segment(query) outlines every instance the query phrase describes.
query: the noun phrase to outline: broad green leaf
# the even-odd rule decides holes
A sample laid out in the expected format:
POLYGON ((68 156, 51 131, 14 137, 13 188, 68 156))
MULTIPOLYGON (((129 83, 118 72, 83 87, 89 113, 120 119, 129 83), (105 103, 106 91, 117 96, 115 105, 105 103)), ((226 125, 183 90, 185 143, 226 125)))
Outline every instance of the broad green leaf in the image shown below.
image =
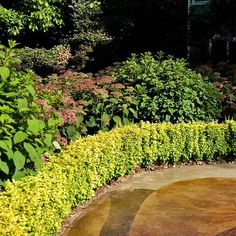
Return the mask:
POLYGON ((7 156, 9 160, 13 159, 14 157, 14 151, 13 153, 12 149, 9 149, 6 153, 7 156))
POLYGON ((43 165, 43 161, 42 161, 41 157, 34 160, 36 161, 34 162, 37 170, 38 170, 42 169, 43 165))
POLYGON ((41 132, 42 132, 45 127, 45 125, 44 121, 36 119, 34 119, 28 120, 30 119, 27 120, 28 126, 28 131, 32 132, 32 133, 37 135, 41 132))
POLYGON ((165 118, 166 121, 169 122, 171 117, 170 115, 166 115, 165 118))
POLYGON ((48 127, 54 127, 55 125, 55 119, 53 118, 49 118, 48 121, 48 127))
POLYGON ((53 127, 61 125, 61 123, 62 119, 60 115, 56 114, 58 115, 54 114, 55 116, 53 118, 49 118, 48 121, 48 127, 53 127))
POLYGON ((121 125, 122 122, 120 117, 118 116, 114 116, 113 119, 117 125, 121 125))
POLYGON ((15 180, 19 180, 25 176, 26 176, 27 173, 23 170, 22 171, 16 170, 13 176, 11 177, 15 180))
POLYGON ((17 99, 17 106, 19 110, 20 111, 24 111, 26 108, 28 111, 28 103, 27 99, 23 98, 19 98, 21 99, 17 99))
POLYGON ((6 127, 2 127, 2 131, 6 132, 4 133, 7 134, 8 136, 12 136, 12 135, 6 127))
POLYGON ((9 47, 12 48, 13 48, 20 44, 21 43, 17 43, 15 40, 9 39, 8 42, 9 47))
POLYGON ((38 146, 35 148, 35 149, 39 157, 40 156, 45 152, 45 149, 38 146))
MULTIPOLYGON (((5 114, 1 114, 3 115, 0 115, 0 122, 5 124, 8 123, 8 124, 11 123, 16 123, 14 119, 12 119, 9 115, 5 114)), ((0 109, 1 111, 1 107, 0 109)))
POLYGON ((13 97, 17 95, 17 93, 15 92, 0 92, 0 94, 6 97, 7 98, 13 97))
POLYGON ((39 138, 35 138, 34 140, 36 144, 37 143, 43 146, 44 146, 44 145, 43 141, 39 138))
POLYGON ((13 161, 17 171, 18 170, 19 170, 23 168, 25 164, 25 157, 20 151, 16 151, 14 154, 14 156, 13 161))
POLYGON ((138 119, 138 117, 137 113, 133 108, 129 108, 129 109, 133 114, 136 119, 138 119))
POLYGON ((6 46, 2 44, 0 44, 0 50, 5 49, 6 49, 6 46))
POLYGON ((173 109, 175 108, 169 108, 169 111, 172 115, 173 114, 175 110, 173 109))
POLYGON ((109 125, 110 121, 110 117, 107 113, 103 113, 102 118, 101 116, 101 121, 103 125, 109 125))
POLYGON ((10 128, 8 129, 14 130, 14 127, 10 125, 5 125, 5 127, 10 128))
POLYGON ((0 75, 3 80, 6 80, 10 75, 10 69, 7 67, 0 67, 0 75))
POLYGON ((27 133, 26 133, 22 131, 18 131, 14 136, 14 139, 13 137, 14 144, 16 144, 22 142, 28 137, 27 133))
POLYGON ((71 126, 66 127, 66 132, 70 139, 75 139, 76 137, 77 132, 78 132, 76 127, 73 125, 69 125, 71 126))
POLYGON ((2 140, 0 140, 0 148, 5 149, 3 150, 8 151, 9 149, 9 148, 6 142, 2 140))
POLYGON ((131 123, 128 118, 124 118, 123 121, 124 125, 129 125, 131 123))
POLYGON ((35 90, 33 86, 29 85, 27 86, 26 87, 26 88, 31 95, 34 96, 35 94, 35 90))
POLYGON ((9 173, 9 168, 6 162, 0 161, 0 170, 6 174, 8 175, 9 173))
POLYGON ((83 121, 84 121, 84 117, 81 115, 80 114, 77 118, 77 121, 76 124, 78 128, 83 121))
POLYGON ((12 149, 13 143, 11 137, 6 137, 6 139, 4 140, 7 145, 9 149, 12 149))
POLYGON ((24 142, 23 147, 24 145, 25 150, 29 153, 29 156, 32 162, 33 160, 34 164, 35 162, 39 157, 39 156, 36 151, 34 147, 29 143, 24 142))
POLYGON ((35 165, 36 169, 38 169, 38 170, 42 168, 43 164, 41 157, 42 156, 38 153, 37 152, 35 148, 29 143, 24 143, 24 147, 25 149, 29 154, 29 156, 31 160, 35 165))
POLYGON ((129 114, 129 110, 125 108, 123 108, 123 115, 124 113, 127 117, 129 114))
POLYGON ((54 137, 50 134, 45 134, 45 136, 44 143, 48 146, 50 146, 52 142, 52 137, 54 137))
POLYGON ((92 116, 89 118, 89 121, 86 121, 86 126, 90 127, 93 128, 91 127, 96 127, 97 125, 95 118, 92 116))

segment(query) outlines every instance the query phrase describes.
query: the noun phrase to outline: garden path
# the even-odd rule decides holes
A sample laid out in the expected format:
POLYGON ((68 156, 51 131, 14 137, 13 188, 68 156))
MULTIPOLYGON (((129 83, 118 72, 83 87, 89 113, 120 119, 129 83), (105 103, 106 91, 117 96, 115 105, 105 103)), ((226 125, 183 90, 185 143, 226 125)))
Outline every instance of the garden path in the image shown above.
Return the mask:
POLYGON ((71 226, 63 235, 70 236, 140 236, 169 236, 173 235, 190 236, 211 236, 236 235, 236 164, 228 165, 226 164, 220 165, 216 165, 193 166, 166 169, 159 171, 147 172, 137 176, 132 176, 126 181, 119 184, 93 202, 85 209, 77 213, 78 216, 71 226))

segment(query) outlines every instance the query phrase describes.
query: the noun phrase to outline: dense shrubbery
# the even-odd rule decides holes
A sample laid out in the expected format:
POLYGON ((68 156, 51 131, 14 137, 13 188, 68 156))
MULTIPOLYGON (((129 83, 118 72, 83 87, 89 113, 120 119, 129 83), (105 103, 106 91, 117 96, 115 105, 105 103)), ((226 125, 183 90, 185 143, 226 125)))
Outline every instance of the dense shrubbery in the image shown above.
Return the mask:
POLYGON ((45 108, 49 106, 61 115, 63 120, 63 123, 60 129, 62 137, 58 137, 58 141, 62 144, 67 142, 64 138, 70 139, 74 139, 82 135, 93 134, 100 130, 107 131, 118 125, 129 124, 135 121, 138 121, 137 112, 137 103, 134 89, 130 86, 125 86, 115 81, 111 76, 103 76, 95 78, 86 74, 66 71, 66 73, 60 76, 53 75, 43 81, 40 77, 37 83, 37 88, 44 98, 47 93, 47 103, 45 100, 43 105, 45 108))
POLYGON ((206 121, 217 119, 219 115, 220 109, 219 95, 216 91, 215 87, 205 78, 190 69, 187 68, 185 60, 172 58, 164 59, 161 52, 156 58, 150 53, 146 53, 141 55, 133 55, 130 59, 123 63, 117 74, 116 72, 117 81, 122 83, 126 86, 132 86, 136 89, 139 102, 138 107, 139 119, 158 122, 167 121, 175 122, 199 120, 206 121))
MULTIPOLYGON (((108 64, 116 60, 122 60, 132 52, 138 52, 164 50, 168 53, 183 57, 186 57, 187 33, 187 1, 178 0, 174 1, 165 0, 161 1, 134 0, 134 1, 125 0, 121 1, 117 0, 60 0, 56 1, 52 0, 43 0, 45 1, 31 0, 13 1, 2 0, 0 4, 0 17, 1 41, 5 42, 7 37, 16 35, 18 40, 25 46, 36 47, 45 47, 50 48, 61 43, 69 43, 71 47, 74 57, 72 63, 73 68, 79 70, 92 60, 94 50, 96 55, 100 60, 93 64, 93 66, 108 64), (107 46, 109 41, 113 42, 107 46), (106 47, 99 47, 104 45, 105 43, 106 47)), ((234 10, 236 5, 234 0, 224 2, 217 0, 210 0, 210 8, 202 6, 192 9, 192 13, 197 13, 201 18, 197 17, 197 20, 192 22, 191 26, 191 42, 195 52, 195 57, 199 53, 199 59, 205 59, 206 55, 201 51, 207 51, 207 40, 216 33, 227 36, 235 36, 235 17, 234 10), (203 48, 198 52, 198 48, 203 48)))
POLYGON ((36 63, 23 63, 27 67, 37 69, 37 72, 41 70, 41 74, 51 73, 50 68, 54 65, 52 57, 54 53, 56 45, 62 44, 71 46, 71 51, 73 55, 71 58, 71 65, 74 69, 79 70, 84 67, 89 60, 91 60, 91 54, 96 46, 102 45, 110 40, 104 31, 103 27, 99 18, 101 11, 99 1, 89 0, 61 0, 57 1, 47 0, 43 1, 33 0, 25 0, 18 2, 11 2, 3 0, 0 4, 0 27, 1 31, 0 36, 0 42, 6 42, 9 37, 15 37, 19 42, 20 40, 22 46, 31 47, 22 50, 21 57, 23 62, 27 62, 28 59, 36 59, 36 63), (39 58, 34 58, 37 53, 39 58), (46 50, 46 49, 55 47, 51 50, 46 50), (44 61, 49 58, 48 62, 44 61))
POLYGON ((65 40, 71 47, 73 56, 71 60, 71 66, 78 71, 85 67, 88 62, 92 60, 92 56, 93 52, 96 47, 104 45, 110 42, 111 38, 107 35, 105 31, 100 17, 102 13, 100 5, 100 1, 74 0, 71 5, 69 10, 70 20, 70 24, 68 21, 68 26, 72 25, 71 29, 71 33, 69 34, 65 40))
POLYGON ((60 113, 64 120, 63 124, 60 128, 63 141, 62 144, 67 142, 63 138, 74 139, 82 135, 93 134, 101 130, 107 131, 118 125, 128 124, 145 120, 158 122, 167 121, 175 122, 199 120, 206 121, 217 119, 220 113, 220 106, 219 95, 214 86, 203 77, 191 70, 187 68, 184 60, 170 58, 166 59, 162 58, 161 52, 157 58, 148 53, 139 56, 135 55, 127 61, 116 66, 114 71, 107 72, 114 75, 116 77, 111 76, 101 75, 96 77, 86 74, 69 71, 59 76, 55 75, 50 76, 44 79, 40 78, 37 83, 37 87, 41 94, 47 94, 48 99, 47 104, 55 110, 60 113), (64 99, 60 99, 63 95, 64 99))
POLYGON ((140 165, 147 167, 151 165, 155 162, 162 163, 173 163, 191 160, 195 161, 200 160, 206 160, 210 161, 220 156, 235 158, 236 152, 236 126, 235 122, 228 122, 224 124, 209 123, 171 124, 170 123, 158 124, 141 123, 140 125, 134 125, 117 128, 110 132, 104 133, 80 139, 70 145, 58 156, 54 157, 50 157, 50 161, 45 165, 42 171, 36 177, 27 177, 14 183, 7 183, 6 187, 6 191, 0 193, 0 235, 53 235, 58 229, 64 217, 69 214, 71 207, 83 202, 87 199, 93 196, 95 189, 107 183, 106 182, 130 172, 134 168, 140 165))
POLYGON ((17 35, 29 32, 29 31, 33 32, 37 31, 46 32, 52 30, 50 29, 58 30, 58 26, 59 27, 65 26, 68 20, 67 17, 72 13, 79 25, 77 25, 78 28, 88 24, 91 16, 92 15, 97 13, 98 5, 98 1, 94 0, 85 1, 57 0, 59 1, 49 0, 40 1, 36 0, 24 0, 16 3, 3 0, 0 6, 0 10, 1 14, 0 21, 1 28, 3 28, 5 32, 11 35, 17 35), (77 11, 77 15, 75 14, 77 11))
POLYGON ((2 33, 4 32, 11 35, 17 35, 25 32, 29 30, 32 31, 48 31, 50 28, 62 25, 63 21, 62 9, 65 3, 70 1, 64 0, 60 0, 56 1, 48 0, 41 1, 35 0, 26 0, 15 2, 11 2, 3 0, 0 5, 0 26, 4 29, 2 33))
POLYGON ((62 45, 59 45, 52 48, 53 49, 37 48, 32 49, 34 48, 25 47, 21 49, 18 50, 18 55, 21 60, 21 68, 24 69, 31 69, 39 75, 46 75, 54 72, 59 73, 65 71, 66 68, 71 57, 70 48, 62 45))
POLYGON ((9 41, 10 49, 0 44, 0 137, 0 184, 2 185, 5 180, 10 178, 17 179, 29 174, 34 174, 35 170, 38 170, 42 168, 43 161, 41 155, 53 148, 52 142, 57 126, 61 121, 56 119, 55 115, 51 113, 47 120, 41 117, 42 111, 36 103, 37 99, 37 96, 33 79, 34 75, 32 71, 17 71, 13 66, 14 64, 19 62, 16 58, 16 53, 14 48, 16 45, 14 41, 9 41))
POLYGON ((200 65, 195 68, 196 71, 204 76, 207 76, 212 83, 214 83, 217 89, 220 94, 220 98, 222 106, 221 119, 221 120, 228 119, 236 119, 236 69, 236 65, 229 64, 225 63, 222 62, 215 65, 210 64, 206 65, 200 65))

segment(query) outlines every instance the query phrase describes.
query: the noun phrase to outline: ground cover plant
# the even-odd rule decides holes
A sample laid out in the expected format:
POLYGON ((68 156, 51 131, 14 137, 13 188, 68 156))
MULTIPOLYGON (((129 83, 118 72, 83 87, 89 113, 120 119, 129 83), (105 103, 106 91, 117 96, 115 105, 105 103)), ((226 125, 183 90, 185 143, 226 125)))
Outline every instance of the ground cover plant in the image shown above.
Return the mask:
POLYGON ((83 202, 87 199, 92 197, 95 189, 120 176, 127 174, 134 168, 140 165, 144 167, 149 167, 154 163, 172 163, 203 160, 212 161, 220 157, 224 159, 235 159, 236 153, 236 123, 232 121, 220 124, 197 122, 187 124, 183 123, 179 124, 173 124, 169 123, 157 124, 143 123, 135 125, 130 125, 114 129, 109 132, 100 132, 99 134, 79 139, 67 146, 64 151, 57 156, 50 156, 49 161, 38 174, 37 176, 28 176, 19 181, 13 182, 8 182, 4 191, 0 192, 0 235, 39 235, 43 236, 55 234, 59 228, 63 218, 69 214, 71 207, 83 202))

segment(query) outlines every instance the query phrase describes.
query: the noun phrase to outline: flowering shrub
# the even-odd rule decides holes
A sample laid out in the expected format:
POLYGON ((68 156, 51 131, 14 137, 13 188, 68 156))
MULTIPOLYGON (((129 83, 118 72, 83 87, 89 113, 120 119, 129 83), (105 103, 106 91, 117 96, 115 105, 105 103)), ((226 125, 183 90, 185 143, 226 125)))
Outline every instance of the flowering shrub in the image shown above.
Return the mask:
POLYGON ((38 78, 37 87, 38 90, 46 100, 42 105, 46 110, 53 110, 60 114, 62 121, 60 126, 61 136, 58 136, 58 141, 62 145, 66 143, 64 138, 71 139, 75 139, 82 135, 89 134, 93 134, 100 130, 107 131, 116 126, 133 122, 138 119, 136 109, 135 90, 130 86, 125 86, 121 83, 117 83, 112 76, 102 76, 95 78, 87 74, 67 71, 64 75, 58 76, 53 75, 46 79, 38 78))

